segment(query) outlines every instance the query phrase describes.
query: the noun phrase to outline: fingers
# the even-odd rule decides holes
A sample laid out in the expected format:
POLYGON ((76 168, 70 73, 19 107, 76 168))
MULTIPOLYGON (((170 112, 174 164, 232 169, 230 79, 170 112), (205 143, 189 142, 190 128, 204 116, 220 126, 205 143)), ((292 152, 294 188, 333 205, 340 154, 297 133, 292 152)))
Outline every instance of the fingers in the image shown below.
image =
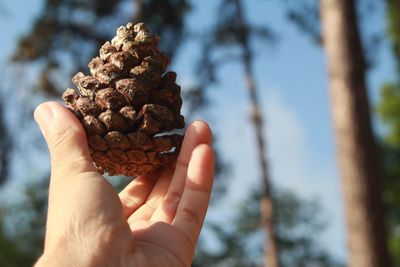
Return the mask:
MULTIPOLYGON (((53 173, 73 174, 90 171, 96 171, 91 160, 84 130, 77 118, 63 106, 55 102, 47 102, 38 106, 34 113, 34 117, 38 124, 43 134, 48 146, 50 152, 52 169, 53 173)), ((57 175, 57 177, 66 177, 69 175, 57 175)))
MULTIPOLYGON (((182 163, 183 166, 186 170, 189 163, 190 157, 192 153, 194 148, 198 145, 203 143, 206 144, 211 144, 212 140, 212 133, 209 127, 206 122, 200 121, 195 121, 189 125, 186 131, 181 150, 177 159, 178 163, 182 163)), ((175 172, 176 174, 176 169, 175 172)))
POLYGON ((151 220, 162 221, 169 223, 171 223, 173 219, 184 189, 188 166, 194 148, 200 144, 207 144, 211 145, 212 139, 212 134, 210 129, 206 123, 201 121, 195 121, 187 128, 180 153, 178 157, 172 181, 164 200, 161 205, 157 208, 152 217, 151 220))
POLYGON ((172 178, 173 168, 167 168, 162 171, 162 173, 153 188, 149 195, 143 204, 135 212, 130 215, 127 222, 131 225, 133 222, 141 220, 149 220, 157 207, 160 205, 164 198, 170 184, 172 178))
POLYGON ((196 244, 206 213, 211 193, 214 175, 214 167, 215 157, 211 146, 207 144, 200 144, 194 150, 188 168, 184 191, 175 216, 171 224, 183 232, 188 239, 194 244, 196 244))
POLYGON ((145 175, 143 175, 136 178, 131 182, 119 193, 119 197, 121 201, 125 218, 127 218, 141 206, 143 205, 160 175, 160 171, 145 175))

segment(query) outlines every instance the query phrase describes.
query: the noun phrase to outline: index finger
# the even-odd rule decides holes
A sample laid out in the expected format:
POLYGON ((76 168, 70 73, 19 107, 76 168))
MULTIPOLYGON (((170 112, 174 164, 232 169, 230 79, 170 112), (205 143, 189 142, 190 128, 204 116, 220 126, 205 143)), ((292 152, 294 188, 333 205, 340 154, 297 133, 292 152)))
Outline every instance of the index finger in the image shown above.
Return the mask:
POLYGON ((174 219, 172 225, 178 228, 187 237, 194 247, 197 241, 207 211, 208 205, 210 199, 212 186, 214 178, 215 158, 213 150, 209 144, 199 144, 194 150, 188 168, 184 191, 174 219))

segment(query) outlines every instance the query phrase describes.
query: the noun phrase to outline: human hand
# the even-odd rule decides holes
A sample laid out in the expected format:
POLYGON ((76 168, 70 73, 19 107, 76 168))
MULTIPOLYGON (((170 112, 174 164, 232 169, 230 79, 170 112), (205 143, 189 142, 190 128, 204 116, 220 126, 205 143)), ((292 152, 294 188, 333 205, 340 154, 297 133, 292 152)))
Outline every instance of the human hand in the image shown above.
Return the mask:
POLYGON ((190 266, 198 238, 207 209, 214 176, 214 156, 211 146, 211 131, 204 122, 197 121, 188 126, 180 153, 175 166, 151 174, 138 177, 118 194, 110 184, 94 168, 89 153, 84 130, 77 119, 63 106, 54 102, 47 102, 37 108, 34 115, 48 144, 51 158, 51 176, 49 190, 49 200, 44 253, 35 266, 77 266, 81 267, 92 266, 138 266, 143 267, 163 266, 167 267, 190 266))

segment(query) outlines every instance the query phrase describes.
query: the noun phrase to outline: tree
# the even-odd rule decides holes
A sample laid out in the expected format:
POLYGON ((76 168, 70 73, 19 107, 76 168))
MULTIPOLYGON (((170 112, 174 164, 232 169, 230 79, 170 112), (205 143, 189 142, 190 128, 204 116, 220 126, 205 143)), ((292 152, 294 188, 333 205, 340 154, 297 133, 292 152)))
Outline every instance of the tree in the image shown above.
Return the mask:
POLYGON ((59 84, 65 84, 65 79, 57 80, 58 76, 69 77, 78 70, 84 70, 90 58, 96 54, 100 46, 112 36, 118 26, 124 24, 128 21, 136 21, 140 19, 148 24, 153 31, 163 36, 162 49, 171 57, 183 39, 184 25, 184 17, 190 7, 186 0, 151 1, 139 0, 118 0, 106 1, 96 0, 92 1, 60 0, 46 0, 43 13, 36 20, 30 33, 22 37, 13 57, 14 63, 40 63, 41 71, 37 86, 40 91, 50 95, 59 95, 64 88, 59 88, 59 84), (121 12, 123 6, 130 2, 134 2, 132 10, 121 12), (72 66, 67 68, 73 62, 72 66))
POLYGON ((47 191, 48 181, 44 179, 36 183, 30 183, 25 189, 24 193, 24 198, 17 203, 0 206, 0 266, 18 267, 32 266, 41 253, 44 240, 45 225, 47 206, 47 191))
MULTIPOLYGON (((42 179, 35 182, 30 182, 24 189, 24 198, 6 207, 8 210, 4 215, 4 222, 7 223, 7 231, 10 236, 8 237, 17 249, 17 252, 27 260, 26 264, 19 266, 31 266, 37 259, 41 255, 44 242, 45 225, 47 209, 48 181, 47 179, 42 179)), ((9 258, 9 262, 13 262, 13 258, 9 258)))
MULTIPOLYGON (((26 266, 31 266, 32 264, 30 257, 30 255, 27 255, 23 253, 18 249, 16 244, 6 236, 3 230, 3 226, 1 224, 0 235, 0 252, 1 250, 0 258, 0 262, 1 266, 13 267, 26 266)), ((4 219, 0 219, 1 222, 4 219)))
POLYGON ((330 93, 332 106, 332 112, 344 197, 346 212, 349 253, 349 267, 390 266, 390 261, 388 256, 381 198, 380 172, 379 172, 377 152, 371 127, 369 106, 365 78, 366 65, 357 22, 357 16, 355 6, 355 1, 343 0, 321 0, 320 8, 322 21, 324 30, 323 41, 328 61, 330 93))
POLYGON ((272 40, 272 33, 268 28, 260 26, 252 25, 245 16, 244 5, 243 1, 239 0, 221 0, 218 10, 218 18, 211 32, 210 38, 205 38, 203 45, 203 53, 198 67, 200 79, 200 91, 196 91, 199 105, 204 104, 204 91, 208 86, 216 81, 216 69, 226 63, 237 61, 243 66, 243 76, 246 83, 246 89, 248 93, 252 112, 251 117, 254 128, 256 142, 263 190, 260 199, 261 226, 266 234, 264 266, 275 267, 279 266, 278 257, 278 248, 275 236, 273 213, 273 205, 271 183, 268 171, 268 167, 265 148, 266 144, 264 136, 263 121, 261 106, 258 99, 258 91, 253 70, 253 62, 255 54, 252 48, 251 39, 254 37, 260 37, 268 40, 272 40), (215 59, 214 53, 220 48, 236 47, 240 51, 238 55, 230 55, 227 57, 215 59))
POLYGON ((234 27, 233 35, 242 51, 241 59, 244 69, 244 74, 251 104, 252 110, 252 119, 256 135, 256 140, 258 151, 258 157, 260 166, 263 191, 260 197, 260 201, 261 225, 267 235, 265 252, 264 265, 270 267, 279 267, 279 255, 274 226, 273 203, 270 177, 269 176, 265 148, 265 141, 263 129, 263 121, 261 108, 258 99, 258 94, 253 71, 253 54, 250 45, 251 28, 244 16, 243 6, 241 0, 236 0, 232 1, 227 1, 223 5, 227 5, 231 2, 231 6, 234 10, 233 14, 237 20, 236 30, 234 27))
POLYGON ((0 152, 1 150, 0 157, 0 185, 5 182, 8 176, 9 170, 11 151, 12 145, 10 135, 6 125, 5 117, 4 116, 5 112, 3 111, 4 109, 4 101, 2 96, 0 93, 0 152))
MULTIPOLYGON (((9 163, 11 155, 12 148, 12 144, 9 131, 7 127, 4 109, 4 102, 3 92, 4 88, 2 83, 0 86, 0 152, 1 150, 0 157, 0 186, 6 181, 8 176, 9 170, 9 163)), ((0 17, 2 21, 4 16, 8 13, 7 12, 3 5, 4 4, 0 4, 0 17)))
MULTIPOLYGON (((276 239, 280 249, 279 258, 279 266, 286 267, 320 266, 329 267, 338 267, 343 266, 331 257, 321 246, 317 237, 322 233, 326 224, 320 211, 320 208, 316 202, 302 199, 290 192, 281 190, 274 190, 274 217, 276 229, 276 239)), ((220 267, 230 266, 245 267, 262 266, 263 242, 259 237, 263 235, 259 227, 260 221, 260 204, 259 199, 262 194, 259 190, 252 193, 249 197, 240 207, 240 212, 235 216, 230 225, 223 226, 210 224, 211 232, 218 237, 220 250, 210 251, 205 244, 200 243, 193 267, 201 266, 220 267)))

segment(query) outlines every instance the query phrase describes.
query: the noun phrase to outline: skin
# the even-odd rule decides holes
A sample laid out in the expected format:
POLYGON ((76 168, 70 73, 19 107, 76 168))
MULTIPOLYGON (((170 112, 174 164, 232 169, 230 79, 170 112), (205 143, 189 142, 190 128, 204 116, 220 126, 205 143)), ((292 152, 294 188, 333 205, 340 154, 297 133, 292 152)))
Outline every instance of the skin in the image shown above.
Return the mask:
POLYGON ((214 175, 214 154, 211 147, 212 135, 206 122, 196 121, 188 126, 180 153, 175 165, 151 174, 138 177, 118 194, 110 184, 95 169, 90 158, 84 130, 78 120, 63 106, 54 102, 48 102, 40 105, 35 111, 34 116, 41 129, 49 148, 51 159, 51 177, 49 189, 49 202, 44 251, 35 266, 70 266, 124 266, 169 267, 190 266, 199 234, 201 230, 209 202, 214 175))

